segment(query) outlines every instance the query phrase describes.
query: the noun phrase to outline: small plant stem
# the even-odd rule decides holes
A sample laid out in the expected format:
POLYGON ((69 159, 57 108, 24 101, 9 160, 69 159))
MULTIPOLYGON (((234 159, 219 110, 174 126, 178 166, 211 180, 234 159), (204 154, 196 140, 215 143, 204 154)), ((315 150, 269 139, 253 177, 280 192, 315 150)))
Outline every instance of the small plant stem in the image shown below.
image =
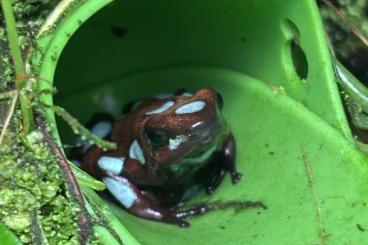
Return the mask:
POLYGON ((21 92, 24 87, 27 80, 27 74, 26 74, 21 52, 18 41, 18 35, 17 35, 15 18, 12 10, 11 1, 9 0, 1 0, 1 4, 4 16, 8 39, 10 51, 14 64, 15 73, 16 73, 15 77, 16 89, 18 90, 21 109, 22 114, 23 126, 24 133, 27 134, 33 130, 34 126, 34 119, 32 109, 28 100, 26 96, 21 92))
POLYGON ((91 133, 91 132, 78 122, 79 121, 70 114, 63 108, 59 106, 53 105, 49 105, 41 102, 43 106, 49 108, 55 113, 61 117, 66 122, 67 122, 72 129, 75 133, 80 135, 86 139, 87 139, 92 143, 98 146, 102 149, 105 150, 116 149, 116 143, 107 141, 102 139, 99 137, 91 133))
POLYGON ((14 113, 16 104, 18 98, 18 94, 16 91, 15 93, 11 103, 8 113, 6 118, 2 129, 0 135, 0 145, 2 144, 4 137, 11 120, 11 118, 14 113))

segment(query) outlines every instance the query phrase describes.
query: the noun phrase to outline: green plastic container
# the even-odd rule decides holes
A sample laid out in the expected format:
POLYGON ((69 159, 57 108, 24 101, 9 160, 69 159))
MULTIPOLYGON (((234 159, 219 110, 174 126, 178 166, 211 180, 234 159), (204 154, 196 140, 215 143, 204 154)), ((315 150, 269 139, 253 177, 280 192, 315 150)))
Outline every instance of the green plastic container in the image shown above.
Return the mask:
MULTIPOLYGON (((178 88, 193 90, 206 86, 213 86, 223 95, 225 103, 224 113, 230 124, 238 145, 237 161, 244 178, 237 186, 231 185, 228 175, 214 195, 199 194, 194 201, 231 200, 262 200, 267 206, 268 210, 250 209, 237 214, 230 210, 215 212, 190 220, 192 226, 187 229, 140 219, 117 207, 113 207, 125 228, 126 244, 345 244, 362 244, 367 241, 368 218, 367 205, 367 159, 356 150, 345 116, 335 81, 326 41, 316 4, 309 0, 240 0, 134 1, 87 0, 83 1, 63 1, 50 17, 39 35, 40 50, 35 51, 34 62, 43 80, 53 81, 59 92, 55 97, 45 96, 45 100, 65 107, 83 123, 96 111, 108 111, 118 116, 124 103, 143 96, 173 91, 178 88)), ((69 144, 74 139, 69 129, 60 121, 56 127, 54 115, 49 111, 48 118, 54 127, 53 132, 57 138, 69 144)))

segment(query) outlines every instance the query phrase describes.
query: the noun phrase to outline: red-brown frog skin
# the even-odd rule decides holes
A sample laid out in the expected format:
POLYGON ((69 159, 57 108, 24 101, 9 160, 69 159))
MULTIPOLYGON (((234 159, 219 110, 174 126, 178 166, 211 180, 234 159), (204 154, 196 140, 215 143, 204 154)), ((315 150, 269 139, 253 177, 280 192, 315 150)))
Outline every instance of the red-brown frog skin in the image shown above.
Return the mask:
POLYGON ((230 172, 233 184, 240 180, 241 174, 236 171, 235 164, 235 142, 220 111, 222 104, 222 98, 216 91, 210 88, 201 88, 194 94, 184 92, 163 98, 147 98, 137 102, 133 110, 111 125, 109 120, 101 121, 96 124, 92 130, 100 136, 117 143, 117 150, 104 151, 95 146, 90 147, 82 158, 82 168, 95 177, 102 180, 116 200, 133 214, 148 219, 177 224, 182 227, 190 225, 183 218, 207 211, 203 206, 185 211, 176 212, 169 208, 178 204, 192 195, 193 189, 206 188, 208 193, 212 193, 220 184, 226 171, 230 172))

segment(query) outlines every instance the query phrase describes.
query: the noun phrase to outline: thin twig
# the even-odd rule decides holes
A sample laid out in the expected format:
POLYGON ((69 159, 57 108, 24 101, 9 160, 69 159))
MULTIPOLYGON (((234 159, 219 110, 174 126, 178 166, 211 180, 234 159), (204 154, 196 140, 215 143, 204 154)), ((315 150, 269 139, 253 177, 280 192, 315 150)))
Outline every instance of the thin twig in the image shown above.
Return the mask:
POLYGON ((59 166, 63 173, 64 173, 67 180, 67 185, 69 192, 74 199, 74 201, 78 204, 79 210, 78 218, 79 238, 80 244, 88 244, 93 234, 92 225, 90 218, 87 212, 82 194, 76 179, 61 148, 57 145, 48 129, 47 125, 41 115, 36 115, 36 121, 37 125, 42 131, 45 137, 45 140, 48 146, 53 153, 58 159, 59 166))
POLYGON ((368 47, 368 38, 352 23, 344 12, 336 7, 330 0, 323 0, 321 1, 329 7, 333 9, 336 13, 342 20, 350 29, 361 41, 364 45, 368 47))
POLYGON ((0 145, 2 144, 5 134, 10 123, 10 122, 15 110, 16 104, 18 97, 18 92, 15 92, 14 96, 11 103, 8 113, 3 126, 0 136, 0 145))
MULTIPOLYGON (((12 10, 11 1, 7 0, 1 0, 4 16, 6 25, 7 33, 11 55, 14 63, 14 68, 17 74, 18 73, 24 73, 25 70, 23 61, 20 48, 19 48, 17 31, 16 30, 16 23, 14 15, 12 10)), ((22 80, 19 80, 17 86, 18 87, 22 88, 23 87, 22 80)))
POLYGON ((38 216, 37 211, 38 210, 34 209, 30 212, 31 214, 31 218, 32 222, 31 226, 32 240, 33 244, 37 245, 41 245, 46 243, 42 228, 40 225, 39 217, 38 216))
POLYGON ((82 125, 80 124, 78 120, 69 113, 63 108, 59 106, 54 105, 50 105, 41 102, 43 106, 49 108, 66 122, 67 122, 72 129, 75 133, 80 135, 91 142, 99 147, 104 150, 115 149, 117 148, 116 143, 104 140, 97 136, 92 133, 82 125))
POLYGON ((302 158, 306 173, 307 174, 308 184, 311 190, 311 193, 313 202, 315 209, 316 215, 316 219, 318 224, 319 232, 319 236, 321 240, 321 245, 324 245, 328 243, 326 241, 329 235, 326 231, 325 226, 325 225, 322 218, 321 217, 321 207, 316 188, 315 178, 313 173, 311 164, 306 152, 305 151, 303 146, 300 147, 301 150, 302 158))
MULTIPOLYGON (((13 60, 15 72, 15 84, 19 94, 24 87, 28 77, 25 71, 25 68, 21 52, 18 41, 18 36, 16 28, 16 23, 11 4, 11 0, 1 0, 1 4, 4 16, 8 39, 9 46, 11 55, 13 60)), ((26 96, 21 94, 19 96, 21 108, 23 125, 24 132, 26 135, 33 130, 34 124, 34 120, 31 106, 26 96)))

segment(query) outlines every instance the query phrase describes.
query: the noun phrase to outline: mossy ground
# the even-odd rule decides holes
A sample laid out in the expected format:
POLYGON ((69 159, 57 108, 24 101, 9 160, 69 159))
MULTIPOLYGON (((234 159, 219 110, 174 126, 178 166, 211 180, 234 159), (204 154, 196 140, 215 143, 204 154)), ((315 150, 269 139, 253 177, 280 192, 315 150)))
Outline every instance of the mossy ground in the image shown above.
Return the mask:
POLYGON ((76 222, 76 209, 74 204, 68 198, 67 193, 64 187, 64 179, 58 167, 57 160, 43 142, 43 137, 42 133, 36 130, 25 139, 19 136, 20 123, 15 114, 10 130, 7 133, 3 143, 0 148, 0 221, 6 224, 20 239, 24 243, 33 243, 38 236, 31 231, 42 231, 49 244, 78 244, 78 238, 76 222))

